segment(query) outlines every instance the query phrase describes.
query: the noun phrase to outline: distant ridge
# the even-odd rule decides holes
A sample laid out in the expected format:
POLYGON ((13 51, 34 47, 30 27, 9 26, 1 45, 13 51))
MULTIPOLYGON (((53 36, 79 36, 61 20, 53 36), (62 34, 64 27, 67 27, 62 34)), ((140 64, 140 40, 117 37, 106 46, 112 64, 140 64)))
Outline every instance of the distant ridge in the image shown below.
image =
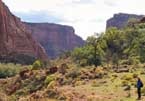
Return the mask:
POLYGON ((115 27, 119 29, 120 29, 124 28, 127 24, 127 23, 130 18, 141 19, 145 16, 143 15, 130 14, 124 13, 120 13, 116 14, 113 14, 115 15, 111 18, 107 20, 106 30, 107 29, 111 27, 115 27))
POLYGON ((80 47, 84 45, 84 43, 85 43, 83 39, 75 34, 75 32, 74 28, 70 26, 57 24, 51 23, 24 23, 28 26, 27 27, 32 34, 35 39, 44 47, 46 51, 48 56, 52 58, 56 58, 58 56, 64 51, 72 50, 76 47, 80 47))

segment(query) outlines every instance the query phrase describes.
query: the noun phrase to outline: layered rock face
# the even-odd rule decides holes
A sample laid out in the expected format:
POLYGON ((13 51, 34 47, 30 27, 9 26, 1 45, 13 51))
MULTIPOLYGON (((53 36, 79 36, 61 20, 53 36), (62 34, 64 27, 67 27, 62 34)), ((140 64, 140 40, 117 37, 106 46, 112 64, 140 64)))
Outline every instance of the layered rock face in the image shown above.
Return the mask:
POLYGON ((142 19, 143 17, 143 15, 127 14, 123 13, 118 13, 120 14, 115 14, 113 17, 108 20, 107 21, 106 29, 110 28, 111 27, 118 27, 116 28, 120 29, 124 28, 127 24, 129 19, 133 18, 138 19, 142 19))
POLYGON ((35 41, 36 40, 32 38, 32 34, 27 30, 25 24, 22 23, 21 20, 12 14, 11 13, 5 4, 0 0, 0 56, 9 56, 9 54, 23 54, 36 57, 42 59, 42 60, 46 60, 47 59, 47 55, 46 55, 45 51, 41 45, 35 41))
POLYGON ((54 58, 58 56, 64 51, 71 50, 75 48, 76 47, 80 47, 84 45, 84 40, 75 34, 75 33, 74 29, 70 26, 61 25, 57 24, 45 23, 26 23, 26 24, 28 28, 31 32, 32 33, 34 38, 40 42, 40 43, 45 49, 49 57, 50 57, 54 58))

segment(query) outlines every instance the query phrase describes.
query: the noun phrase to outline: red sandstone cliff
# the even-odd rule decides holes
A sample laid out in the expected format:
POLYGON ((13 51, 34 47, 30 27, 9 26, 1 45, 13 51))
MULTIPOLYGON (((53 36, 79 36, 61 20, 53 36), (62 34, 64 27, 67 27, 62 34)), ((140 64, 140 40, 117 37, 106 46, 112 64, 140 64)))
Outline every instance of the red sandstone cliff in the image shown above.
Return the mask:
POLYGON ((50 58, 51 57, 54 58, 60 55, 62 51, 65 51, 74 49, 76 47, 80 47, 84 45, 84 39, 83 41, 81 37, 80 37, 75 34, 75 30, 70 26, 56 24, 46 23, 26 23, 26 24, 28 28, 31 32, 34 38, 39 41, 41 45, 45 48, 46 52, 50 58))
POLYGON ((46 55, 45 51, 42 46, 33 39, 31 34, 30 33, 26 28, 25 24, 22 23, 21 20, 12 14, 11 13, 5 4, 0 0, 0 56, 4 55, 8 55, 13 53, 16 54, 23 54, 33 56, 45 60, 47 59, 47 55, 46 55))

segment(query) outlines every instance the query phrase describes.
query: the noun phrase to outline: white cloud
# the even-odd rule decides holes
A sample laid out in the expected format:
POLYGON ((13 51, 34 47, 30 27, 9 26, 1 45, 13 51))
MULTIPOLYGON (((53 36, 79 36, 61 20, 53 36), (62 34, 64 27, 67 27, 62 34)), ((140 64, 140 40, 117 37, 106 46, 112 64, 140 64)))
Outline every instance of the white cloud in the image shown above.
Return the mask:
MULTIPOLYGON (((73 26, 75 29, 77 34, 86 39, 86 37, 94 33, 95 32, 100 32, 105 30, 106 20, 112 16, 113 16, 114 13, 124 12, 125 13, 144 14, 145 9, 144 4, 145 6, 145 0, 3 0, 9 7, 12 12, 16 12, 16 14, 21 13, 25 13, 38 12, 45 11, 46 13, 50 13, 47 15, 51 15, 51 19, 49 20, 53 19, 52 16, 54 16, 54 18, 58 18, 63 20, 55 23, 66 24, 73 26)), ((22 19, 23 19, 23 16, 20 15, 22 19)), ((25 19, 28 20, 29 22, 29 19, 25 19)))

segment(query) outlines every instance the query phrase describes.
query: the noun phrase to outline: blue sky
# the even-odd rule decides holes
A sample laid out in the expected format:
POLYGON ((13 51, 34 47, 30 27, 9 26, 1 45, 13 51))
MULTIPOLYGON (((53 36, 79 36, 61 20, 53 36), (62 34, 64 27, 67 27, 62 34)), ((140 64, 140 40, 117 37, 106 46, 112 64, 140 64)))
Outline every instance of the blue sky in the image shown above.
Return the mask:
POLYGON ((123 12, 121 13, 140 14, 145 14, 145 0, 3 0, 13 13, 19 17, 24 21, 31 22, 46 22, 62 24, 73 26, 75 28, 75 32, 84 39, 91 35, 95 32, 99 33, 105 31, 106 24, 106 20, 113 16, 113 14, 123 12))

